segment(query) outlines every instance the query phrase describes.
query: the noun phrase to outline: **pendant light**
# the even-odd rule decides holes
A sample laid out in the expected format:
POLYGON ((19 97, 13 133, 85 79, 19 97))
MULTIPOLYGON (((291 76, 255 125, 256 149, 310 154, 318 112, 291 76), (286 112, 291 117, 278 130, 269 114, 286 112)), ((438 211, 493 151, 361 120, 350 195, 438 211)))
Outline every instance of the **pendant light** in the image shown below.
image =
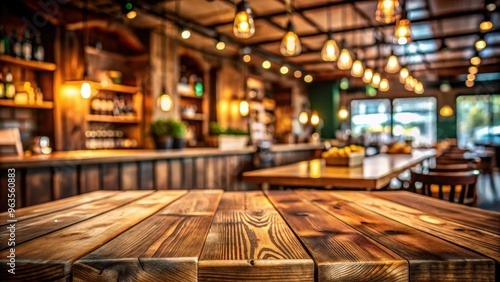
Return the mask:
POLYGON ((287 30, 281 42, 280 51, 283 56, 298 56, 301 52, 301 43, 299 38, 295 32, 295 29, 292 21, 291 14, 292 16, 291 6, 287 4, 287 11, 288 19, 287 30))
POLYGON ((408 43, 412 41, 410 26, 410 21, 407 17, 407 13, 403 3, 403 10, 401 19, 396 22, 396 26, 394 36, 394 43, 396 43, 400 45, 403 45, 408 43))
MULTIPOLYGON (((321 55, 322 60, 332 62, 337 60, 339 56, 340 51, 338 45, 333 36, 333 32, 330 32, 329 35, 322 48, 321 55)), ((330 29, 331 27, 331 9, 333 8, 329 7, 327 11, 327 25, 330 29)))
POLYGON ((367 84, 371 83, 372 78, 373 76, 373 72, 370 68, 366 68, 364 71, 363 78, 362 77, 363 82, 367 84))
MULTIPOLYGON (((92 88, 90 82, 88 81, 87 64, 86 55, 84 51, 83 63, 84 72, 83 75, 83 81, 81 85, 80 92, 82 98, 87 99, 91 97, 92 92, 92 88)), ((88 22, 87 18, 88 10, 88 0, 86 0, 84 4, 85 6, 83 12, 84 34, 84 50, 88 45, 88 39, 89 35, 88 30, 88 22)))
POLYGON ((481 34, 475 43, 475 47, 477 51, 480 51, 484 49, 487 45, 487 44, 484 38, 484 35, 481 34))
POLYGON ((390 88, 389 83, 387 78, 382 78, 379 84, 379 88, 377 88, 381 91, 385 91, 384 92, 389 90, 390 88))
MULTIPOLYGON (((354 77, 363 77, 364 73, 364 68, 363 64, 359 58, 358 54, 359 53, 355 52, 356 59, 353 63, 351 70, 351 75, 354 77)), ((359 42, 358 38, 360 37, 356 37, 356 41, 358 46, 359 46, 359 42)), ((357 18, 355 19, 357 20, 357 18)), ((355 22, 357 23, 357 21, 355 22)))
POLYGON ((233 23, 233 33, 236 37, 240 38, 245 39, 252 37, 255 33, 255 27, 252 10, 248 2, 241 0, 236 7, 236 11, 233 23))
POLYGON ((376 14, 375 17, 378 22, 389 24, 400 18, 401 14, 401 7, 398 0, 379 0, 377 6, 376 14))
POLYGON ((441 108, 439 112, 441 116, 445 117, 449 117, 453 115, 453 113, 454 113, 452 108, 447 104, 445 105, 441 108))
POLYGON ((480 57, 478 52, 476 51, 474 55, 470 60, 470 63, 475 66, 476 66, 480 65, 481 61, 480 57))
POLYGON ((406 79, 409 75, 410 74, 408 69, 406 67, 402 67, 404 68, 401 68, 399 77, 399 81, 404 84, 406 80, 406 79))
POLYGON ((378 88, 381 81, 381 76, 377 71, 375 74, 374 72, 370 85, 376 88, 378 88))
POLYGON ((168 46, 165 40, 166 34, 164 34, 166 31, 166 25, 162 16, 162 21, 161 28, 162 26, 161 35, 161 39, 162 61, 161 82, 162 80, 161 86, 162 84, 161 94, 157 100, 157 105, 162 111, 167 112, 171 110, 173 106, 173 101, 172 97, 168 93, 166 87, 166 80, 167 64, 168 60, 166 50, 168 46))
POLYGON ((389 73, 397 73, 400 69, 400 65, 398 57, 396 56, 392 50, 391 49, 391 54, 388 59, 387 64, 385 68, 385 71, 389 73))
MULTIPOLYGON (((346 43, 345 39, 342 39, 341 44, 342 50, 341 50, 337 64, 337 67, 341 70, 347 70, 351 69, 352 65, 352 59, 351 55, 349 51, 346 47, 346 43)), ((343 17, 342 15, 346 13, 345 7, 344 5, 344 10, 341 14, 342 18, 340 19, 344 26, 344 23, 343 17)))
POLYGON ((493 26, 491 19, 491 17, 489 13, 488 13, 486 14, 485 14, 484 18, 480 24, 479 26, 481 31, 484 32, 491 30, 491 29, 493 26))
POLYGON ((424 92, 424 88, 422 82, 418 82, 415 84, 414 91, 417 94, 423 94, 424 92))

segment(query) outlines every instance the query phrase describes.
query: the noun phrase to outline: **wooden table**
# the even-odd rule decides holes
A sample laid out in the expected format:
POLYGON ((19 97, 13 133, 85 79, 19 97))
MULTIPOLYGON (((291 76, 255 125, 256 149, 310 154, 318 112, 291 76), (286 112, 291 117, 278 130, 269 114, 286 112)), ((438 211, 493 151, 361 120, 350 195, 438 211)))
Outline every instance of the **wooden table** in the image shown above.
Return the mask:
POLYGON ((1 214, 0 267, 2 281, 229 281, 388 281, 447 280, 492 281, 499 278, 500 246, 500 214, 455 204, 407 192, 316 191, 312 190, 232 192, 225 193, 220 190, 164 191, 99 191, 17 210, 13 219, 5 213, 1 214), (11 234, 6 227, 15 223, 15 274, 9 274, 8 256, 12 253, 7 240, 11 234))
POLYGON ((317 159, 309 161, 304 161, 288 165, 245 172, 243 174, 243 181, 251 183, 290 186, 341 188, 378 189, 382 188, 388 185, 391 179, 397 176, 404 171, 423 162, 425 160, 435 156, 435 150, 431 149, 424 150, 416 150, 411 154, 381 154, 364 158, 362 166, 353 167, 331 166, 326 166, 323 159, 317 159))

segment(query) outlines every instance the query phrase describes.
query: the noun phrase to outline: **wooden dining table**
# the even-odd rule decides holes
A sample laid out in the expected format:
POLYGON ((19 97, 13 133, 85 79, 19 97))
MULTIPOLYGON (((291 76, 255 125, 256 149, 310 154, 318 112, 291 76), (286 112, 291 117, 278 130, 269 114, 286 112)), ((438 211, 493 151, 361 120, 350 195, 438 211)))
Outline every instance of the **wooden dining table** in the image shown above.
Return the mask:
POLYGON ((279 281, 492 281, 499 279, 500 245, 500 213, 492 212, 447 202, 404 191, 322 191, 306 189, 282 191, 224 192, 220 190, 98 191, 16 210, 13 214, 1 213, 0 250, 0 277, 2 281, 279 281))
POLYGON ((264 186, 271 185, 290 187, 293 186, 338 188, 379 189, 386 187, 390 182, 392 178, 396 177, 406 170, 420 164, 426 160, 436 156, 436 151, 433 149, 416 149, 410 154, 388 154, 384 153, 367 157, 363 161, 363 165, 351 167, 345 166, 326 166, 324 159, 317 159, 295 163, 287 165, 244 172, 243 175, 243 181, 249 183, 260 184, 264 186))

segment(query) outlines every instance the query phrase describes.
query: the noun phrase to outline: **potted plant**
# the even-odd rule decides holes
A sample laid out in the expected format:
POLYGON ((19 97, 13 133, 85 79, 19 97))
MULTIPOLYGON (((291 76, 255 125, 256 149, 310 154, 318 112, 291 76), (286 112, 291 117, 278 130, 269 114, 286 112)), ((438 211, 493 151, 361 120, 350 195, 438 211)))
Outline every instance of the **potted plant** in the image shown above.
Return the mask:
POLYGON ((186 141, 187 127, 185 123, 181 121, 173 120, 169 120, 169 126, 171 131, 171 135, 173 138, 173 148, 176 149, 181 149, 185 147, 186 145, 186 141))
POLYGON ((170 120, 160 119, 152 122, 150 126, 150 134, 152 135, 155 145, 156 149, 171 149, 173 144, 173 140, 171 132, 171 129, 170 120))
POLYGON ((211 134, 217 135, 217 141, 219 149, 224 150, 228 150, 239 149, 243 148, 248 144, 249 138, 248 132, 240 129, 229 127, 225 128, 217 123, 213 122, 210 125, 210 130, 211 134))

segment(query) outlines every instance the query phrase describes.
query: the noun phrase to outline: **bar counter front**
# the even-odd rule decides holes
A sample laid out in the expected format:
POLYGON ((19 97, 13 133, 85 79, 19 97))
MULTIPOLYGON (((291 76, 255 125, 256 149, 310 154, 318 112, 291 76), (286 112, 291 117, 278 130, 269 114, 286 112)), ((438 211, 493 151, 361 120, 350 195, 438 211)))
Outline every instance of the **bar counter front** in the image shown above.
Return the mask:
POLYGON ((1 250, 0 266, 3 281, 273 281, 494 281, 499 279, 500 243, 500 214, 438 200, 404 191, 373 192, 345 191, 319 191, 307 190, 227 192, 220 190, 172 190, 168 191, 98 191, 21 209, 13 213, 2 213, 1 250), (11 226, 15 226, 15 250, 9 249, 8 240, 13 231, 11 226), (15 275, 7 272, 14 267, 15 275), (9 257, 15 256, 14 265, 9 257))

